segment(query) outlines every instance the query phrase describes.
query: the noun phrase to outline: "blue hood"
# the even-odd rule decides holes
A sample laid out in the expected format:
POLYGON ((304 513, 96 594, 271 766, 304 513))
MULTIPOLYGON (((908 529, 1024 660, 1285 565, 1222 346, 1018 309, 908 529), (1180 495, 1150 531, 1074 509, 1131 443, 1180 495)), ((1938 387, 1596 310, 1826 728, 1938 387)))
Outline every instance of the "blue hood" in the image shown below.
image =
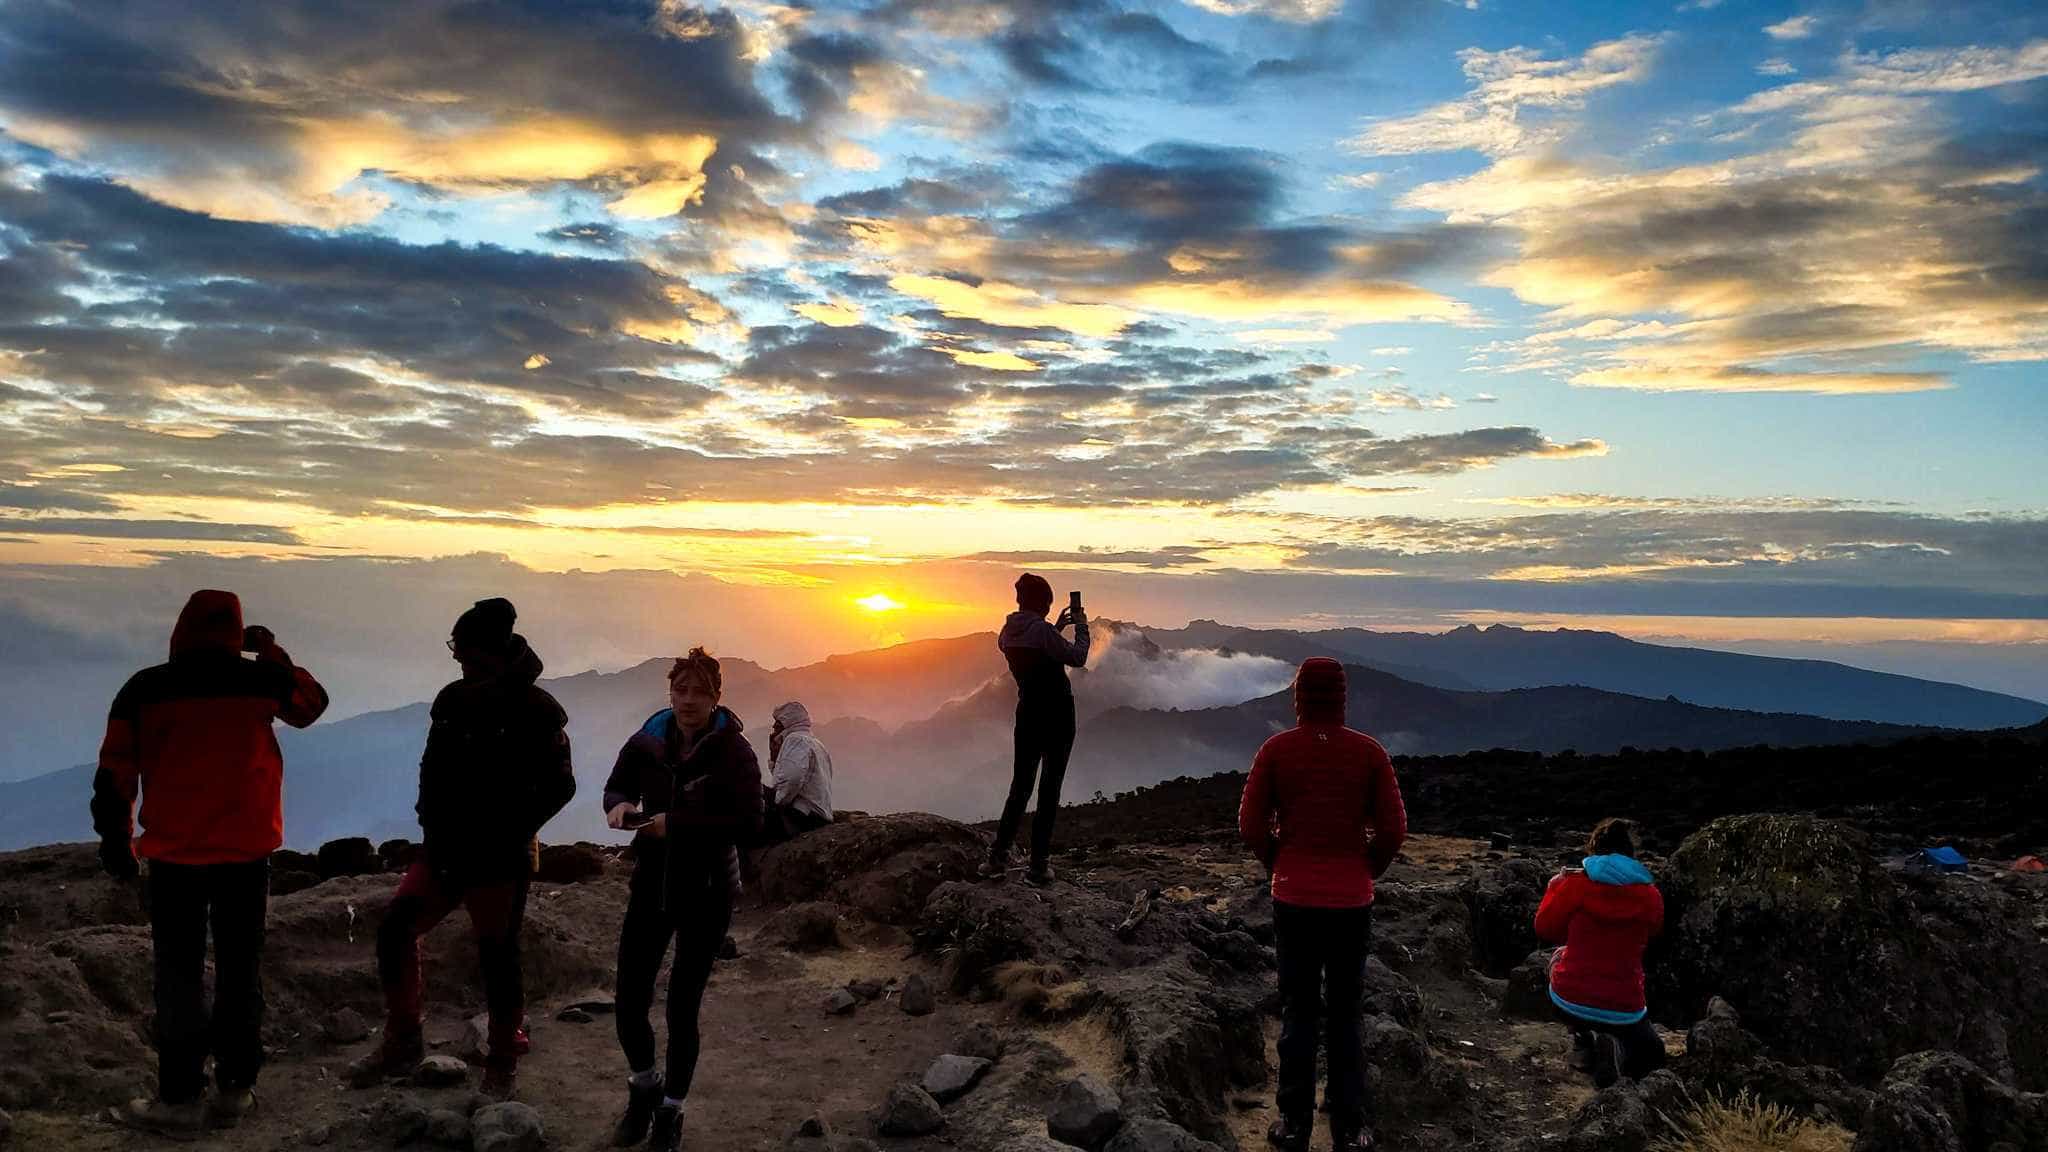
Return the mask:
POLYGON ((1583 862, 1584 869, 1589 878, 1599 884, 1615 886, 1644 885, 1654 882, 1651 873, 1639 862, 1632 857, 1616 854, 1586 857, 1583 862))
MULTIPOLYGON (((641 727, 641 733, 666 741, 674 723, 673 708, 664 708, 653 714, 641 727)), ((732 713, 722 705, 714 709, 711 728, 711 733, 715 734, 725 728, 732 713)))

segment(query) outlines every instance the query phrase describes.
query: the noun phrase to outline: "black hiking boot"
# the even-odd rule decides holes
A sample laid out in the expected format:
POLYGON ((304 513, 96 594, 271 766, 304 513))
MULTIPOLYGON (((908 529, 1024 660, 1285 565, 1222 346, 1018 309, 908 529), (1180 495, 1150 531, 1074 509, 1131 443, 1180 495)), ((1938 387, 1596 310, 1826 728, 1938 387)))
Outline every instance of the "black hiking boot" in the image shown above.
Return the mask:
POLYGON ((633 1147, 646 1139, 655 1114, 663 1099, 663 1083, 658 1079, 644 1085, 628 1080, 629 1097, 625 1111, 615 1126, 613 1144, 618 1147, 633 1147))
POLYGON ((680 1132, 683 1116, 680 1106, 662 1103, 654 1111, 647 1147, 651 1152, 677 1152, 680 1141, 680 1132))
POLYGON ((1362 1129, 1354 1133, 1334 1135, 1332 1143, 1332 1152, 1370 1152, 1378 1146, 1370 1130, 1362 1129))
POLYGON ((1617 1037, 1603 1033, 1595 1037, 1593 1048, 1592 1071, 1596 1087, 1606 1090, 1621 1079, 1623 1057, 1621 1045, 1617 1037))
POLYGON ((1053 883, 1055 876, 1050 864, 1045 862, 1038 862, 1031 865, 1026 875, 1026 882, 1036 887, 1048 887, 1053 883))
POLYGON ((1268 1143, 1282 1152, 1309 1152, 1310 1128, 1306 1123, 1296 1124, 1283 1117, 1273 1122, 1267 1130, 1266 1137, 1268 1143))
POLYGON ((1568 1065, 1574 1072, 1589 1073, 1593 1070, 1593 1040, 1591 1032, 1575 1031, 1572 1034, 1572 1049, 1567 1061, 1568 1065))
POLYGON ((1007 862, 991 858, 983 861, 976 869, 976 875, 982 880, 1000 882, 1007 878, 1008 871, 1007 862))
POLYGON ((361 1089, 374 1086, 390 1078, 407 1076, 420 1065, 425 1053, 422 1034, 395 1036, 387 1032, 376 1048, 350 1064, 347 1074, 350 1087, 361 1089))

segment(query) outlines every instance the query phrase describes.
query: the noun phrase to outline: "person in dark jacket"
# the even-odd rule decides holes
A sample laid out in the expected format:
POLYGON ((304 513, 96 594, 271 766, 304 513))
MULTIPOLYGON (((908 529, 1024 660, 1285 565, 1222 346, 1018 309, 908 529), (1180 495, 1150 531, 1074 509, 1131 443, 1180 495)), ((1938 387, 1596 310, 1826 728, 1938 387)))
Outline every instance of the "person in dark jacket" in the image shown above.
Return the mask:
POLYGON ((509 601, 497 598, 479 601, 458 618, 447 646, 462 668, 462 678, 444 687, 432 705, 416 811, 423 835, 422 847, 400 883, 377 935, 379 973, 388 1017, 381 1045, 351 1068, 351 1081, 361 1087, 412 1070, 422 1058, 423 1005, 419 939, 457 907, 468 909, 485 981, 490 1030, 482 1091, 499 1099, 512 1095, 518 1058, 526 1048, 519 938, 539 830, 574 796, 575 784, 565 713, 553 696, 537 685, 543 662, 514 627, 517 612, 509 601))
POLYGON ((607 823, 615 829, 634 829, 634 868, 618 952, 615 1026, 629 1068, 627 1105, 614 1131, 615 1144, 628 1147, 645 1139, 658 1152, 676 1150, 700 1047, 698 1019, 706 984, 741 893, 740 848, 760 833, 764 796, 760 767, 737 715, 720 704, 722 678, 718 661, 699 647, 675 662, 668 675, 670 707, 653 714, 623 746, 603 792, 607 823), (657 1069, 655 1036, 649 1021, 657 976, 672 939, 676 948, 668 987, 666 1074, 657 1069))
POLYGON ((1285 1150, 1307 1150, 1314 1107, 1319 1022, 1326 1025, 1329 1120, 1334 1152, 1372 1147, 1371 1106, 1365 1087, 1360 1026, 1365 964, 1369 954, 1375 881, 1391 866, 1407 835, 1405 809, 1390 759, 1376 739, 1345 726, 1346 674, 1339 662, 1315 657, 1301 664, 1293 685, 1297 726, 1268 739, 1255 756, 1238 813, 1240 838, 1270 873, 1282 1009, 1276 1120, 1269 1130, 1268 1141, 1285 1150))
POLYGON ((260 980, 271 854, 282 844, 282 759, 272 722, 307 728, 326 710, 329 696, 312 675, 294 664, 267 627, 244 627, 239 599, 230 592, 203 589, 188 598, 171 636, 168 662, 141 671, 127 681, 112 704, 99 756, 91 808, 104 870, 124 882, 138 878, 137 855, 151 862, 147 894, 154 958, 155 1037, 159 1058, 158 1094, 131 1102, 120 1116, 132 1126, 174 1136, 195 1136, 207 1122, 230 1127, 254 1105, 253 1090, 263 1060, 260 1033, 264 1004, 260 980), (212 1013, 207 1011, 204 976, 209 924, 213 932, 215 975, 212 1013), (217 1093, 210 1110, 205 1105, 205 1059, 212 1052, 217 1093), (142 835, 134 839, 137 792, 142 835))
POLYGON ((1056 624, 1047 620, 1054 599, 1051 585, 1041 576, 1025 573, 1015 583, 1018 610, 1008 616, 997 640, 1019 690, 1014 731, 1013 779, 988 860, 979 870, 984 877, 999 878, 1007 873, 1009 853, 1036 781, 1038 801, 1033 819, 1028 880, 1037 885, 1049 884, 1053 878, 1049 857, 1062 784, 1075 737, 1075 707, 1067 667, 1084 667, 1091 643, 1086 616, 1077 603, 1062 612, 1056 624), (1073 642, 1060 635, 1070 623, 1074 630, 1073 642))
POLYGON ((1650 939, 1663 929, 1664 903, 1649 871, 1639 861, 1635 826, 1630 820, 1614 818, 1601 821, 1590 835, 1582 868, 1568 869, 1550 880, 1534 921, 1539 939, 1564 945, 1553 953, 1549 974, 1549 995, 1574 1039, 1574 1063, 1593 1072, 1597 1087, 1606 1088, 1624 1076, 1637 1080, 1664 1066, 1666 1054, 1660 1037, 1647 1015, 1643 955, 1650 939))

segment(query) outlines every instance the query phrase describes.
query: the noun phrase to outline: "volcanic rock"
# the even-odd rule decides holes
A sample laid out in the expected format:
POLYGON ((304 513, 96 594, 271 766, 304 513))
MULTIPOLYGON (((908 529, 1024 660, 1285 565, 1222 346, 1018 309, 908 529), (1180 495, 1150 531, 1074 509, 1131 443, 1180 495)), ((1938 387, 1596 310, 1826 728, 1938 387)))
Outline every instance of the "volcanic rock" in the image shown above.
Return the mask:
POLYGON ((1091 1074, 1083 1074, 1065 1084, 1046 1117, 1049 1136, 1066 1144, 1088 1149, 1099 1149, 1124 1123, 1121 1101, 1113 1089, 1091 1074))
POLYGON ((877 1132, 884 1136, 923 1136, 945 1127, 946 1119, 939 1103, 920 1086, 899 1082, 890 1092, 877 1118, 877 1132))

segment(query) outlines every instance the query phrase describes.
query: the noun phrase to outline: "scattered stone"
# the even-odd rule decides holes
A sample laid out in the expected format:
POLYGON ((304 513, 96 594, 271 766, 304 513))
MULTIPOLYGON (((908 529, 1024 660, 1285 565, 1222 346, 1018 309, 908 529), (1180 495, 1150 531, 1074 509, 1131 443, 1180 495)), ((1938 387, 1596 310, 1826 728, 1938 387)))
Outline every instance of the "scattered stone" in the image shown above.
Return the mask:
POLYGON ((465 1149, 470 1148, 472 1137, 472 1125, 468 1115, 451 1109, 436 1109, 429 1113, 425 1136, 430 1142, 452 1148, 465 1149))
POLYGON ((471 1118, 474 1152, 540 1152, 546 1145, 545 1129, 540 1113, 524 1103, 509 1101, 489 1105, 478 1110, 471 1118))
POLYGON ((1074 1146, 1090 1149, 1100 1148, 1123 1124, 1122 1104, 1115 1091, 1092 1074, 1084 1073, 1066 1084, 1061 1090, 1047 1116, 1047 1133, 1055 1139, 1074 1146))
POLYGON ((936 1008, 935 995, 929 983, 922 974, 913 973, 904 981, 899 1001, 902 1011, 912 1016, 922 1016, 931 1014, 936 1008))
POLYGON ((835 1134, 832 1125, 822 1112, 815 1111, 799 1125, 794 1135, 799 1138, 811 1138, 828 1139, 835 1134))
POLYGON ((407 1096, 393 1095, 382 1099, 371 1113, 371 1123, 374 1129, 393 1145, 404 1145, 418 1140, 426 1134, 431 1119, 428 1110, 417 1101, 407 1096))
POLYGON ((1018 1137, 1000 1146, 998 1152, 1071 1152, 1073 1146, 1065 1144, 1045 1136, 1033 1134, 1018 1137))
POLYGON ((361 1042, 370 1035, 370 1026, 361 1013, 352 1008, 344 1007, 330 1014, 326 1022, 325 1031, 329 1040, 337 1044, 347 1045, 361 1042))
POLYGON ((366 837, 350 837, 327 842, 320 847, 315 857, 318 873, 322 879, 378 873, 383 871, 383 864, 373 844, 366 837))
POLYGON ((948 1051, 961 1056, 976 1057, 995 1063, 1001 1061, 1005 1046, 1002 1034, 988 1022, 974 1022, 955 1037, 948 1051))
POLYGON ((920 1086, 900 1082, 892 1088, 877 1119, 877 1133, 884 1136, 923 1136, 937 1131, 945 1126, 946 1118, 938 1102, 920 1086))
POLYGON ((729 961, 738 959, 741 953, 735 940, 731 935, 727 935, 722 940, 716 954, 716 959, 729 961))
POLYGON ((1562 1144, 1562 1152, 1642 1152, 1651 1137, 1652 1115, 1640 1096, 1626 1082, 1600 1092, 1579 1108, 1570 1121, 1568 1134, 1562 1144))
POLYGON ((883 994, 887 987, 883 982, 870 979, 855 979, 849 981, 846 986, 847 991, 864 1001, 872 1001, 879 998, 883 994))
POLYGON ((1162 1120, 1152 1119, 1135 1119, 1125 1124, 1107 1144, 1103 1152, 1222 1152, 1217 1145, 1194 1136, 1178 1126, 1162 1120))
POLYGON ((377 856, 385 871, 402 872, 408 869, 420 851, 419 847, 410 840, 399 838, 385 841, 377 846, 377 856))
POLYGON ((570 1002, 564 1008, 579 1010, 594 1016, 599 1015, 610 1015, 616 1011, 615 1001, 609 996, 599 993, 588 993, 570 1002))
POLYGON ((558 1013, 556 1019, 561 1022, 576 1024, 589 1024, 593 1022, 594 1018, 589 1012, 581 1008, 571 1006, 563 1009, 558 1013))
POLYGON ((420 1087, 448 1087, 463 1083, 467 1079, 469 1068, 464 1061, 452 1056, 437 1054, 425 1057, 413 1072, 413 1082, 420 1087))
POLYGON ((55 1010, 47 1013, 45 1017, 47 1023, 54 1024, 64 1024, 70 1022, 76 1014, 69 1010, 55 1010))
POLYGON ((992 1061, 984 1058, 952 1054, 937 1057, 922 1076, 922 1088, 942 1104, 950 1102, 969 1092, 992 1065, 992 1061))
POLYGON ((1549 996, 1549 968, 1551 952, 1546 949, 1532 953, 1509 974, 1501 1000, 1500 1013, 1505 1019, 1549 1020, 1555 1017, 1556 1010, 1549 996))
POLYGON ((852 1013, 861 1000, 845 989, 839 989, 827 996, 823 1003, 823 1010, 830 1015, 844 1015, 852 1013))
POLYGON ((470 1064, 481 1064, 488 1053, 489 1039, 489 1014, 479 1014, 468 1019, 465 1023, 461 1034, 456 1043, 455 1055, 470 1064))
POLYGON ((554 884, 572 884, 602 877, 605 867, 605 856, 596 845, 587 842, 557 845, 545 845, 540 849, 539 864, 533 878, 537 881, 554 884))
POLYGON ((813 953, 842 947, 838 926, 841 910, 838 905, 819 902, 806 902, 792 905, 773 914, 762 926, 755 936, 756 943, 801 953, 813 953))

